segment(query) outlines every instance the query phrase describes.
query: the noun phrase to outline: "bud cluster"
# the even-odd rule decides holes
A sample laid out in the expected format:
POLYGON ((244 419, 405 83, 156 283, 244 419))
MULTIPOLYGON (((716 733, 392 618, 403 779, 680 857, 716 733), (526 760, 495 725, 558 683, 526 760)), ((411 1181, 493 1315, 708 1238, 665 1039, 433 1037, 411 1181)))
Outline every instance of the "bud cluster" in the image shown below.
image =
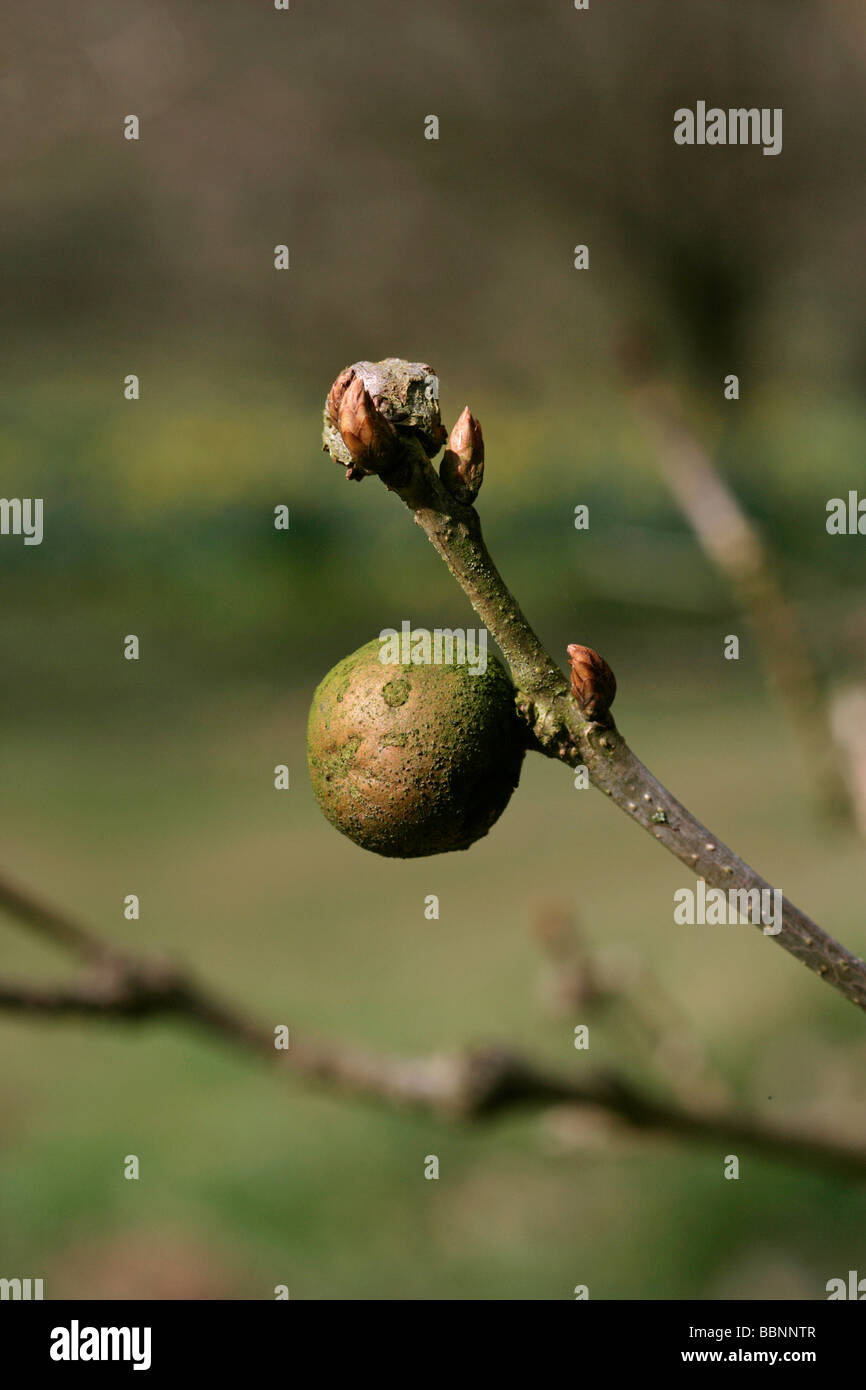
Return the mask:
POLYGON ((359 480, 371 474, 388 475, 400 462, 404 446, 411 438, 430 458, 438 452, 447 438, 439 414, 438 379, 430 365, 389 358, 380 362, 360 361, 344 369, 331 387, 325 405, 323 425, 323 449, 344 467, 348 478, 359 480))

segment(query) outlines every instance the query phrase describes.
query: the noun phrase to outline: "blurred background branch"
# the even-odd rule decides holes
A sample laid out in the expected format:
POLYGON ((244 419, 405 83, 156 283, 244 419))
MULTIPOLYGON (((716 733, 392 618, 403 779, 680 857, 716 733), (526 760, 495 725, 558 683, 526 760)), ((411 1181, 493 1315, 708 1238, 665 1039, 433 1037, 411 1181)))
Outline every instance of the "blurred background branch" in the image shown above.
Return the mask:
POLYGON ((600 951, 591 947, 573 909, 562 901, 553 901, 540 905, 532 919, 532 934, 545 959, 545 967, 539 985, 542 1002, 556 1016, 580 1017, 583 1009, 606 1020, 613 1016, 614 1026, 631 1038, 635 1051, 645 1055, 672 1093, 686 1103, 729 1103, 732 1093, 717 1067, 711 1064, 705 1045, 659 976, 632 946, 612 943, 600 951))
MULTIPOLYGON (((137 1021, 163 1016, 204 1029, 227 1043, 245 1048, 305 1080, 343 1093, 398 1105, 430 1109, 461 1120, 481 1119, 512 1108, 546 1108, 556 1104, 593 1107, 635 1132, 691 1142, 718 1144, 727 1149, 737 1145, 785 1163, 803 1165, 856 1180, 866 1179, 866 1150, 822 1136, 774 1127, 729 1106, 724 1108, 665 1100, 610 1071, 577 1080, 502 1046, 489 1045, 424 1058, 404 1059, 382 1056, 344 1044, 291 1040, 288 1049, 277 1048, 274 1031, 220 1000, 191 975, 165 960, 148 959, 109 948, 98 937, 5 879, 0 879, 0 906, 30 929, 42 931, 89 963, 90 973, 78 979, 48 986, 0 979, 0 1008, 32 1018, 67 1017, 137 1021)), ((613 983, 600 988, 596 973, 584 973, 581 994, 584 1002, 615 999, 633 1010, 642 1029, 648 1019, 641 1006, 613 983), (595 981, 595 992, 586 993, 590 981, 595 981)), ((540 938, 563 966, 563 939, 551 929, 550 913, 541 920, 540 938)))
POLYGON ((775 689, 799 749, 804 776, 823 813, 857 821, 840 745, 832 730, 828 701, 822 691, 806 626, 783 591, 769 546, 690 427, 675 388, 657 376, 643 377, 636 372, 631 384, 631 404, 652 445, 660 472, 708 558, 727 579, 755 633, 758 651, 770 684, 775 689))
POLYGON ((866 840, 866 685, 852 685, 841 690, 833 697, 830 714, 832 733, 843 757, 849 795, 852 802, 857 825, 861 836, 866 840))

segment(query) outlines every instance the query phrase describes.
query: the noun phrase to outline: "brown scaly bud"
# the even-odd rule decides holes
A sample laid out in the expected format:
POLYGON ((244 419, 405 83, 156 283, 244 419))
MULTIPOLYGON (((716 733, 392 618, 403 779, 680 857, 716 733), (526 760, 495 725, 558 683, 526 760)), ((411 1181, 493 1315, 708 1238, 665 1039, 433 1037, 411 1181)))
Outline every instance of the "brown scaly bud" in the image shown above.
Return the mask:
POLYGON ((608 663, 593 649, 579 644, 570 644, 567 649, 571 670, 571 689, 580 710, 590 720, 601 725, 609 725, 613 723, 609 710, 616 693, 616 679, 608 663))
MULTIPOLYGON (((354 374, 341 390, 338 380, 332 389, 337 417, 336 426, 351 457, 351 464, 347 469, 347 477, 359 479, 365 475, 385 472, 396 452, 397 436, 394 427, 377 408, 361 379, 354 374)), ((329 395, 328 409, 330 413, 332 399, 329 395)))
POLYGON ((342 371, 334 382, 328 394, 326 402, 327 413, 334 428, 338 429, 339 411, 340 404, 347 388, 355 377, 355 371, 353 366, 349 366, 342 371))
MULTIPOLYGON (((326 399, 326 414, 334 431, 339 432, 339 413, 343 397, 349 385, 355 378, 355 368, 351 366, 344 369, 336 379, 331 388, 326 399)), ((358 468, 351 461, 346 464, 346 479, 361 481, 365 475, 364 469, 358 468)), ((327 444, 323 444, 323 448, 327 448, 327 444)))
POLYGON ((467 405, 451 432, 447 448, 440 466, 440 476, 446 488, 461 504, 472 505, 479 491, 483 480, 484 462, 484 444, 480 424, 472 415, 467 405))

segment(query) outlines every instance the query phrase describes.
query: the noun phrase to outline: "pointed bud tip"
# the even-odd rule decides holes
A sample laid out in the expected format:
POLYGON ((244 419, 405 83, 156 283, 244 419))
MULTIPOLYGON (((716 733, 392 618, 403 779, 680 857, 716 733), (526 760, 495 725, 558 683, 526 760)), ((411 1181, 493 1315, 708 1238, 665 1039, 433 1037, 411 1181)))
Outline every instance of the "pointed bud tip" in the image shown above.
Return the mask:
POLYGON ((484 455, 484 444, 480 423, 474 418, 467 404, 453 428, 448 443, 448 448, 466 464, 483 463, 484 455))
MULTIPOLYGON (((354 367, 350 366, 343 369, 334 382, 329 391, 326 403, 327 413, 334 428, 338 427, 338 418, 340 405, 343 397, 349 385, 355 378, 355 372, 354 367)), ((327 444, 323 447, 327 448, 327 444)))

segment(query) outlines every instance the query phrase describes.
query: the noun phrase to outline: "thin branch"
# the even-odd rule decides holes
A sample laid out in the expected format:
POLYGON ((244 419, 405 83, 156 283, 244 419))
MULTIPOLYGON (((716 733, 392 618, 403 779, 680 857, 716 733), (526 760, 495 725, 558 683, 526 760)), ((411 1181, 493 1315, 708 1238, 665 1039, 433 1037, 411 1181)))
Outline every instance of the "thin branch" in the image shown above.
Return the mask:
POLYGON ((717 1069, 711 1067, 704 1044, 658 974, 650 969, 632 948, 609 945, 600 951, 592 947, 578 927, 574 912, 563 903, 548 903, 536 913, 532 923, 533 935, 546 959, 543 999, 553 1013, 578 1018, 585 1012, 603 1017, 615 1016, 619 1025, 631 1034, 678 1099, 690 1105, 698 1101, 729 1102, 731 1090, 717 1069))
POLYGON ((836 744, 831 733, 829 713, 812 655, 796 612, 781 588, 767 543, 708 454, 689 428, 677 396, 671 388, 656 379, 630 392, 633 406, 655 448, 659 470, 707 556, 728 581, 755 632, 769 682, 775 690, 810 774, 810 781, 826 811, 853 818, 853 807, 836 744))
MULTIPOLYGON (((399 437, 399 458, 390 457, 382 480, 406 505, 463 590, 507 660, 517 689, 517 710, 526 724, 529 746, 572 767, 585 765, 592 783, 699 878, 729 894, 730 889, 774 893, 774 886, 753 870, 681 804, 637 758, 612 722, 598 723, 585 718, 570 691, 566 679, 533 631, 494 563, 483 538, 479 516, 474 506, 458 501, 444 485, 417 439, 408 430, 399 437)), ((771 938, 860 1008, 866 1010, 866 965, 783 896, 781 929, 771 938)))
POLYGON ((866 841, 866 685, 856 685, 840 691, 832 701, 830 715, 833 736, 844 758, 850 793, 854 806, 857 825, 862 838, 866 841))
POLYGON ((72 918, 50 905, 45 904, 30 892, 2 877, 0 881, 0 907, 27 925, 30 929, 87 960, 96 964, 119 959, 118 953, 82 927, 72 918))
MULTIPOLYGON (((292 1040, 288 1051, 275 1048, 273 1030, 222 1001, 188 973, 169 961, 115 953, 90 931, 57 913, 48 917, 66 924, 56 939, 89 963, 79 979, 44 985, 0 980, 0 1009, 30 1018, 78 1018, 135 1023, 162 1018, 190 1025, 265 1060, 276 1069, 343 1094, 434 1113, 453 1120, 478 1121, 515 1109, 536 1110, 559 1104, 602 1110, 629 1131, 722 1146, 726 1153, 739 1145, 767 1158, 855 1180, 866 1180, 866 1152, 850 1143, 770 1125, 736 1108, 699 1108, 642 1094, 627 1078, 607 1072, 575 1079, 504 1047, 486 1046, 417 1058, 393 1058, 339 1043, 292 1040)), ((34 929, 47 910, 23 890, 0 879, 0 903, 29 928, 34 929)))

